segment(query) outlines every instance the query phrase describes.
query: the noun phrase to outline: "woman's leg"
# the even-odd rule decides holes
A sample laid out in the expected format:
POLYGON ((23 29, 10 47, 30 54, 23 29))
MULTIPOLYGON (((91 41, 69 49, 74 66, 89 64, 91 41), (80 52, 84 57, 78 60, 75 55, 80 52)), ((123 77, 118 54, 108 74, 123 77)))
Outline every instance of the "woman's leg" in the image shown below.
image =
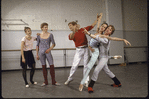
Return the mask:
POLYGON ((94 52, 93 52, 90 60, 88 64, 87 65, 87 69, 83 78, 81 82, 81 84, 84 84, 88 76, 90 71, 94 65, 99 55, 99 51, 97 47, 94 52))
MULTIPOLYGON (((84 64, 83 73, 83 77, 84 77, 86 72, 88 68, 87 69, 88 66, 87 65, 89 61, 89 51, 88 47, 86 48, 84 48, 84 64)), ((88 74, 86 80, 85 78, 85 83, 88 88, 89 75, 88 74)))
POLYGON ((30 73, 30 81, 33 85, 34 83, 33 78, 35 71, 35 63, 33 64, 32 65, 30 73))
POLYGON ((28 85, 26 73, 27 68, 27 64, 24 63, 22 67, 23 68, 22 73, 24 81, 25 81, 25 85, 28 85))

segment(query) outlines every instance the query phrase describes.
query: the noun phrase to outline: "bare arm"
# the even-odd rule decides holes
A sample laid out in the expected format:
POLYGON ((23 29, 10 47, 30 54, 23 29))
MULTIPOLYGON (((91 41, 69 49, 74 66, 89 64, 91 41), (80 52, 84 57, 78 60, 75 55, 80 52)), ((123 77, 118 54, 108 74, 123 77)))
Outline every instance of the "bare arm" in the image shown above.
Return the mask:
POLYGON ((97 13, 97 18, 94 22, 94 24, 93 22, 91 26, 95 27, 94 26, 98 23, 97 22, 99 19, 99 15, 97 13))
POLYGON ((89 33, 84 27, 84 33, 88 35, 93 38, 96 38, 96 35, 89 33))
POLYGON ((39 60, 39 54, 38 56, 39 51, 39 47, 37 45, 36 47, 36 59, 39 60))
MULTIPOLYGON (((55 46, 56 45, 53 34, 51 34, 51 38, 52 46, 48 49, 45 51, 45 53, 49 53, 55 46)), ((49 43, 50 43, 50 42, 49 41, 49 43)))
POLYGON ((37 35, 37 39, 36 52, 36 59, 39 60, 39 54, 38 56, 39 50, 39 44, 40 40, 38 36, 37 35))
POLYGON ((25 63, 25 59, 23 50, 25 43, 23 40, 21 43, 21 52, 22 60, 20 60, 24 63, 25 63))
POLYGON ((45 53, 49 53, 55 46, 57 44, 52 44, 52 46, 48 49, 45 51, 45 53))
POLYGON ((130 42, 129 42, 125 39, 123 39, 115 37, 111 37, 103 35, 99 35, 99 37, 104 38, 106 38, 110 40, 119 41, 124 41, 126 45, 130 45, 131 46, 130 42))
POLYGON ((97 25, 97 28, 96 33, 100 32, 99 31, 99 27, 101 22, 102 15, 104 14, 100 13, 97 25))

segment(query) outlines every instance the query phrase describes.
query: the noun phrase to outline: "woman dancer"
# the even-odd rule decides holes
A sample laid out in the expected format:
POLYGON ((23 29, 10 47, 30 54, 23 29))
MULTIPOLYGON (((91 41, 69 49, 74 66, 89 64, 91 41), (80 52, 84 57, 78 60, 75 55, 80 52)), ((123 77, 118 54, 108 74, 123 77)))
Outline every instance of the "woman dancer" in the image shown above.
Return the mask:
MULTIPOLYGON (((90 71, 94 65, 98 57, 99 53, 98 44, 100 42, 93 38, 91 39, 89 45, 90 43, 89 47, 90 45, 90 49, 92 52, 92 56, 88 64, 87 65, 88 68, 86 72, 84 77, 83 78, 79 87, 79 89, 81 92, 83 88, 84 80, 86 79, 86 75, 87 77, 90 71)), ((105 37, 111 40, 123 41, 127 44, 130 44, 127 40, 114 37, 110 37, 102 35, 101 36, 102 32, 101 31, 103 30, 102 27, 104 26, 100 25, 102 26, 98 29, 98 26, 97 29, 98 31, 99 29, 99 32, 94 34, 96 37, 96 35, 100 35, 100 37, 105 37)), ((98 21, 98 25, 99 24, 101 19, 98 21)), ((119 56, 115 58, 120 58, 120 56, 119 56)), ((102 15, 101 16, 102 18, 102 15)), ((105 27, 104 29, 105 30, 105 27)))
POLYGON ((23 71, 22 69, 22 73, 25 83, 25 87, 29 87, 29 84, 28 84, 26 75, 27 65, 31 68, 30 75, 30 80, 31 84, 36 84, 38 83, 33 81, 33 76, 35 72, 35 62, 34 57, 32 52, 33 46, 33 41, 37 40, 36 39, 36 37, 32 37, 31 35, 32 33, 30 28, 29 27, 25 27, 24 30, 26 34, 26 36, 22 38, 21 43, 21 53, 20 66, 21 64, 23 71))
POLYGON ((47 74, 46 61, 46 57, 49 64, 50 68, 50 73, 52 80, 52 85, 61 85, 55 81, 55 73, 53 59, 51 52, 51 50, 55 47, 55 43, 54 38, 52 33, 47 32, 48 30, 48 24, 46 23, 42 23, 41 26, 42 33, 41 34, 37 36, 37 44, 36 48, 37 56, 37 60, 41 59, 40 60, 42 65, 43 74, 44 78, 44 82, 41 86, 49 85, 48 84, 47 74), (50 44, 52 41, 52 45, 50 48, 50 44))

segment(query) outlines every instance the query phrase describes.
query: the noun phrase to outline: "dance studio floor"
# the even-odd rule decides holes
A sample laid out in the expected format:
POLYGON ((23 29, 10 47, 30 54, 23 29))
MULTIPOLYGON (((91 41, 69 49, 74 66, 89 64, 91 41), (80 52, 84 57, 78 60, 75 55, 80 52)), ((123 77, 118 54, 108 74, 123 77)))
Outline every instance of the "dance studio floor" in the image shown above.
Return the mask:
MULTIPOLYGON (((117 77, 121 82, 122 86, 123 87, 117 88, 109 86, 114 82, 102 71, 99 74, 99 75, 98 79, 93 88, 95 93, 89 94, 86 87, 85 86, 83 90, 81 93, 78 89, 80 82, 82 78, 82 74, 83 68, 79 67, 75 73, 73 82, 71 82, 68 86, 64 85, 65 80, 66 81, 69 74, 70 68, 57 68, 55 69, 56 77, 56 81, 62 85, 58 86, 51 85, 51 79, 48 71, 48 77, 49 85, 42 87, 40 86, 43 82, 43 78, 42 71, 41 69, 36 70, 35 73, 34 77, 34 81, 36 81, 39 83, 36 85, 32 85, 28 88, 25 87, 23 78, 21 70, 15 71, 5 71, 1 72, 1 76, 2 90, 1 88, 3 98, 121 98, 125 97, 130 98, 147 97, 148 93, 148 67, 147 63, 144 63, 140 64, 130 64, 126 66, 120 66, 116 65, 112 66, 109 66, 109 68, 117 77)), ((28 70, 27 73, 27 78, 29 82, 29 74, 30 70, 28 70)), ((93 70, 92 70, 90 74, 92 74, 93 70)))

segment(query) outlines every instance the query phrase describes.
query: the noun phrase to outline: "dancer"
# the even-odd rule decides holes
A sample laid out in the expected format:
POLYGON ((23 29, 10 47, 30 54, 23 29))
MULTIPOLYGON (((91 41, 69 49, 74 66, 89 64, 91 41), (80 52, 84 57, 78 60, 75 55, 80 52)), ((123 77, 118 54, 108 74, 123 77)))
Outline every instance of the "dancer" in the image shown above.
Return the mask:
POLYGON ((31 68, 30 75, 30 80, 31 84, 36 84, 38 83, 33 81, 33 76, 35 72, 35 62, 34 57, 32 51, 33 47, 33 43, 36 39, 36 37, 32 37, 31 35, 32 33, 31 28, 27 27, 25 27, 24 30, 26 34, 26 36, 22 38, 21 43, 21 54, 20 65, 21 65, 23 70, 22 71, 23 78, 25 82, 25 87, 29 87, 29 85, 27 81, 27 77, 26 73, 27 67, 28 64, 29 68, 31 68))
MULTIPOLYGON (((102 70, 100 69, 104 69, 104 70, 108 75, 108 76, 112 78, 112 79, 115 83, 111 85, 114 87, 120 87, 121 85, 120 81, 116 78, 116 77, 109 69, 107 65, 108 59, 109 59, 108 54, 109 47, 110 41, 108 39, 112 40, 123 41, 127 44, 130 44, 127 40, 114 37, 107 37, 113 34, 115 30, 114 26, 110 25, 109 25, 104 34, 105 35, 96 35, 98 36, 89 33, 86 29, 85 32, 87 34, 98 41, 99 43, 100 41, 100 47, 99 45, 100 53, 99 52, 100 57, 99 62, 95 69, 93 73, 93 76, 91 77, 91 81, 89 85, 88 90, 89 93, 94 91, 92 90, 94 89, 92 89, 96 80, 97 80, 99 72, 102 70), (106 35, 108 36, 103 36, 106 35), (103 38, 104 37, 106 38, 103 38)), ((86 76, 84 76, 84 77, 81 82, 79 89, 81 92, 83 88, 83 84, 86 76)), ((85 75, 87 75, 89 74, 89 72, 93 66, 94 64, 91 65, 89 64, 87 65, 88 67, 88 69, 85 75)), ((96 60, 92 60, 90 61, 94 61, 96 60)))
MULTIPOLYGON (((99 42, 97 40, 93 39, 91 39, 89 43, 89 48, 91 51, 91 57, 89 62, 88 62, 86 71, 84 76, 83 77, 83 78, 79 87, 79 91, 82 91, 84 83, 85 83, 86 78, 87 78, 89 73, 91 69, 95 63, 99 55, 99 48, 98 50, 99 42)), ((104 22, 100 27, 99 29, 99 25, 101 21, 101 19, 103 14, 101 12, 100 14, 99 17, 100 15, 97 25, 97 29, 95 34, 93 35, 96 35, 103 34, 103 33, 108 26, 108 24, 104 22)))
MULTIPOLYGON (((99 42, 100 41, 98 41, 93 38, 90 40, 89 46, 92 53, 91 59, 90 60, 88 64, 87 65, 87 69, 85 73, 85 75, 82 80, 79 87, 79 91, 82 91, 83 87, 83 85, 90 71, 94 65, 99 55, 99 52, 98 45, 100 45, 99 42)), ((119 40, 117 41, 121 40, 122 40, 122 39, 114 37, 106 37, 105 35, 101 35, 106 28, 107 28, 108 24, 107 23, 103 23, 100 27, 99 29, 99 25, 102 17, 102 13, 100 13, 100 17, 98 21, 97 27, 97 31, 95 32, 98 32, 93 35, 97 36, 95 35, 100 35, 101 37, 105 37, 112 40, 119 40)), ((115 58, 116 59, 121 58, 121 56, 112 56, 108 58, 115 58)), ((123 40, 126 44, 130 43, 128 41, 123 39, 123 40)))
POLYGON ((61 85, 55 81, 55 73, 53 59, 51 52, 51 50, 55 47, 55 43, 54 39, 53 34, 48 32, 48 24, 46 23, 42 23, 41 26, 42 33, 41 34, 37 36, 37 44, 36 48, 37 56, 37 60, 41 59, 40 60, 42 65, 43 74, 44 78, 44 82, 41 86, 49 85, 48 84, 47 73, 46 62, 46 58, 48 62, 50 67, 50 73, 52 80, 52 85, 61 85), (52 45, 50 48, 50 44, 52 41, 52 45))
MULTIPOLYGON (((67 80, 64 84, 67 85, 73 80, 73 76, 82 58, 84 58, 84 66, 83 75, 84 75, 87 68, 86 67, 88 66, 86 66, 88 62, 89 57, 89 53, 88 44, 87 44, 88 42, 86 36, 83 32, 84 30, 82 27, 80 30, 76 22, 71 22, 69 23, 68 24, 69 28, 72 32, 73 30, 73 33, 70 33, 68 37, 69 37, 69 40, 73 40, 75 44, 76 50, 76 51, 73 61, 69 76, 67 80)), ((89 32, 97 23, 98 18, 99 20, 99 16, 97 16, 97 20, 90 26, 85 27, 85 30, 86 28, 89 32)), ((89 77, 88 77, 85 83, 87 88, 88 85, 89 77)))

